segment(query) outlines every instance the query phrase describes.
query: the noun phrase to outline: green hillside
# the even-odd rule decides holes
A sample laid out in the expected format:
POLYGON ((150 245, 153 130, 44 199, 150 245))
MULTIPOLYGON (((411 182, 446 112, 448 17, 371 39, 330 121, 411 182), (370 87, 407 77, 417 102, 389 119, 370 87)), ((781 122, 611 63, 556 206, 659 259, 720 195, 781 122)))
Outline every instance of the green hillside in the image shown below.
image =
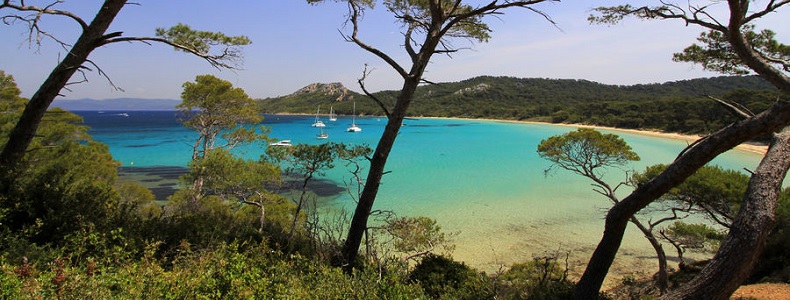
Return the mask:
MULTIPOLYGON (((522 78, 481 76, 458 82, 442 83, 422 86, 417 90, 414 102, 409 110, 409 116, 507 119, 512 120, 535 120, 553 122, 584 123, 629 128, 646 128, 689 133, 700 133, 712 131, 732 121, 724 110, 705 96, 709 95, 741 103, 755 111, 759 111, 775 100, 778 94, 773 86, 756 76, 733 76, 706 78, 662 83, 624 86, 602 84, 585 80, 522 78)), ((356 101, 357 113, 363 115, 383 115, 382 110, 369 97, 350 91, 336 83, 328 85, 314 84, 288 96, 258 100, 264 113, 293 113, 312 114, 320 104, 323 112, 327 112, 330 105, 340 115, 351 113, 352 100, 356 101)), ((398 91, 381 91, 373 95, 385 103, 393 103, 398 91)))

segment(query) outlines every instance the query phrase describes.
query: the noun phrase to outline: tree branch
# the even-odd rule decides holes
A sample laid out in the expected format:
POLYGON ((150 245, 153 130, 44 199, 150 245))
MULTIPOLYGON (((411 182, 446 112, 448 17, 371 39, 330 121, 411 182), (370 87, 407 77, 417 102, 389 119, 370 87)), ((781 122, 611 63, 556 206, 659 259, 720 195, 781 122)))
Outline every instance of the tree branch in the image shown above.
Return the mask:
POLYGON ((752 21, 760 18, 774 11, 784 5, 790 3, 790 0, 782 0, 778 2, 772 0, 768 2, 763 10, 756 12, 744 18, 744 23, 748 23, 752 21))
POLYGON ((391 115, 388 109, 383 102, 374 95, 372 94, 365 88, 364 81, 366 77, 372 70, 369 73, 368 69, 368 65, 366 63, 363 72, 362 77, 358 79, 358 83, 365 94, 367 96, 374 100, 384 112, 388 119, 391 115))
MULTIPOLYGON (((25 5, 23 0, 21 5, 12 4, 9 0, 4 0, 2 4, 0 4, 0 9, 7 8, 13 9, 19 11, 35 12, 35 18, 29 19, 18 16, 13 16, 14 18, 24 20, 36 26, 42 15, 56 15, 65 16, 77 22, 84 32, 88 29, 88 23, 83 20, 78 16, 68 11, 57 10, 51 8, 65 1, 61 0, 58 0, 44 7, 31 6, 25 5)), ((5 19, 7 15, 2 18, 5 19)))
POLYGON ((221 54, 215 55, 203 52, 191 47, 179 44, 163 38, 151 37, 124 37, 122 38, 112 38, 103 40, 100 44, 101 46, 113 43, 126 42, 141 42, 149 45, 153 42, 163 43, 192 54, 205 60, 214 67, 218 69, 239 69, 241 56, 240 51, 229 47, 224 48, 221 54), (222 61, 230 61, 232 64, 225 63, 222 61))
POLYGON ((408 73, 396 61, 386 54, 378 49, 368 45, 358 38, 359 24, 359 19, 363 9, 353 1, 348 1, 349 11, 350 16, 349 19, 353 28, 351 36, 343 35, 346 40, 354 43, 365 50, 379 57, 392 67, 403 79, 408 78, 408 73))
POLYGON ((724 100, 708 95, 706 97, 715 101, 721 105, 736 117, 742 120, 752 117, 754 113, 744 106, 739 104, 736 102, 732 102, 724 100))

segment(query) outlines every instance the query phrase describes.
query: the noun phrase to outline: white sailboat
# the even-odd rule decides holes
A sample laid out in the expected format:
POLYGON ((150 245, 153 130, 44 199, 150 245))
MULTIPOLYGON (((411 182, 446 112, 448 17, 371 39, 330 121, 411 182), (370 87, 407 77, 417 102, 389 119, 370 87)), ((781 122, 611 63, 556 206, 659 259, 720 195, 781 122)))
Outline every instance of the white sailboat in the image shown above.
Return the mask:
POLYGON ((311 125, 314 127, 323 127, 327 126, 319 119, 320 107, 320 106, 319 104, 315 118, 315 120, 313 124, 311 125))
POLYGON ((337 118, 331 105, 330 108, 329 121, 333 121, 333 122, 337 120, 337 118))
POLYGON ((355 101, 353 105, 352 116, 352 121, 351 126, 347 128, 347 132, 359 132, 363 130, 355 124, 355 101))
POLYGON ((320 127, 320 133, 316 135, 316 138, 319 139, 327 139, 329 136, 327 132, 326 134, 323 130, 323 127, 320 127))
POLYGON ((292 140, 279 140, 281 141, 269 143, 270 146, 283 146, 288 147, 292 146, 291 141, 292 140))

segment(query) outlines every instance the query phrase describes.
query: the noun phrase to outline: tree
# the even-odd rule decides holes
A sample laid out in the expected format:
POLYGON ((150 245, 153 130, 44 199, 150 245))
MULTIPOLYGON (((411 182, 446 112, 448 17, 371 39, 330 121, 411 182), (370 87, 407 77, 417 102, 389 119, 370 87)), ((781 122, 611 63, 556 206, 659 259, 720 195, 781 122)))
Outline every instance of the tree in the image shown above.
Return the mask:
POLYGON ((323 176, 327 170, 335 167, 335 160, 339 158, 348 161, 360 157, 367 156, 370 152, 370 148, 366 146, 348 146, 343 144, 333 143, 318 144, 320 145, 297 144, 292 147, 271 147, 267 148, 267 154, 274 160, 286 163, 285 173, 295 176, 300 176, 298 189, 299 191, 299 197, 293 201, 296 206, 293 216, 293 220, 289 232, 289 236, 292 237, 297 227, 297 224, 308 199, 308 185, 315 176, 323 176))
POLYGON ((778 204, 776 208, 776 220, 774 226, 766 244, 765 248, 749 281, 752 282, 762 282, 775 280, 779 282, 790 282, 790 252, 786 251, 790 248, 790 188, 784 188, 778 204))
MULTIPOLYGON (((479 42, 486 42, 490 37, 490 29, 483 21, 483 17, 501 14, 502 10, 519 7, 528 9, 551 21, 547 15, 532 6, 536 4, 552 0, 506 1, 494 0, 477 7, 463 3, 459 0, 405 0, 383 1, 384 5, 404 28, 403 37, 403 46, 410 59, 410 65, 401 65, 394 57, 367 43, 359 37, 360 23, 366 9, 372 9, 376 1, 372 0, 334 0, 348 4, 348 23, 352 28, 350 34, 343 36, 346 40, 353 43, 381 59, 396 71, 404 81, 393 106, 389 107, 366 90, 364 84, 365 77, 369 74, 367 69, 363 71, 363 75, 359 82, 363 91, 379 105, 388 120, 386 126, 370 160, 370 166, 364 187, 353 215, 352 220, 342 252, 342 263, 346 272, 350 272, 354 267, 364 233, 367 229, 367 224, 385 169, 386 163, 407 111, 413 100, 415 91, 419 84, 426 82, 423 75, 433 55, 438 54, 452 54, 461 50, 452 46, 450 40, 454 38, 464 38, 479 42)), ((308 3, 319 3, 325 0, 308 0, 308 3)))
MULTIPOLYGON (((743 142, 779 131, 790 124, 790 103, 786 100, 779 100, 760 114, 752 115, 737 114, 740 120, 703 138, 682 152, 666 170, 647 183, 638 187, 610 210, 607 216, 603 235, 577 285, 575 297, 583 299, 596 297, 622 240, 626 225, 631 216, 680 183, 713 158, 743 142)), ((686 23, 722 33, 723 45, 727 52, 734 54, 728 62, 750 69, 778 88, 784 96, 790 94, 790 78, 787 73, 788 68, 787 57, 772 57, 769 45, 781 45, 777 43, 760 44, 749 39, 748 26, 758 21, 762 16, 778 10, 790 1, 772 1, 759 10, 750 10, 750 0, 727 0, 729 15, 726 21, 717 20, 707 6, 689 6, 687 11, 677 4, 667 3, 661 6, 635 8, 629 5, 597 8, 598 16, 591 16, 590 20, 595 23, 615 23, 627 16, 634 16, 645 19, 677 19, 686 23)), ((727 298, 744 278, 742 273, 750 269, 764 241, 761 231, 772 219, 776 192, 782 181, 776 178, 787 171, 783 162, 785 136, 790 134, 786 132, 776 135, 766 155, 751 178, 749 191, 735 223, 742 229, 730 231, 719 253, 735 250, 723 258, 738 260, 731 265, 710 264, 700 276, 707 279, 693 283, 697 288, 684 289, 680 294, 669 295, 676 297, 692 297, 692 291, 700 292, 696 297, 717 298, 727 298), (737 270, 737 274, 716 277, 710 275, 713 270, 724 272, 723 267, 729 267, 728 271, 737 270), (702 291, 706 283, 711 289, 702 291), (756 197, 762 191, 766 197, 756 197)), ((721 59, 710 55, 711 60, 721 59)))
MULTIPOLYGON (((60 244, 65 236, 81 230, 88 231, 94 230, 101 231, 114 229, 119 214, 118 207, 119 196, 114 186, 117 175, 117 163, 112 158, 106 145, 92 141, 85 126, 79 125, 82 121, 79 116, 59 109, 53 109, 44 115, 36 136, 31 142, 31 146, 15 176, 3 182, 5 191, 0 194, 0 214, 2 226, 32 242, 42 244, 60 244)), ((5 137, 23 110, 26 99, 20 97, 20 92, 11 76, 0 71, 0 136, 5 137)), ((6 139, 0 139, 0 145, 11 142, 6 139)))
POLYGON ((119 194, 119 211, 122 219, 120 220, 121 226, 125 226, 130 220, 147 220, 157 218, 161 215, 162 209, 155 201, 155 196, 153 192, 136 182, 117 183, 115 188, 119 194))
MULTIPOLYGON (((179 110, 181 120, 185 127, 192 128, 198 133, 198 137, 193 145, 192 164, 192 184, 193 194, 196 202, 203 193, 204 173, 204 167, 200 163, 211 150, 218 149, 230 150, 241 143, 250 143, 265 140, 266 136, 257 132, 258 128, 254 126, 249 128, 243 125, 256 125, 264 119, 258 114, 256 103, 240 88, 234 88, 231 83, 211 75, 198 75, 194 82, 183 83, 182 102, 175 107, 179 110), (220 137, 225 144, 217 144, 220 137)), ((265 132, 264 128, 259 129, 265 132)))
POLYGON ((445 234, 435 220, 425 217, 396 217, 398 218, 388 219, 381 229, 390 235, 392 239, 391 243, 394 250, 403 254, 401 261, 405 262, 432 254, 437 248, 452 249, 450 237, 445 234))
MULTIPOLYGON (((655 202, 660 203, 665 203, 672 209, 673 215, 677 217, 677 213, 692 214, 700 214, 712 222, 729 229, 734 221, 748 186, 749 176, 733 170, 725 170, 720 167, 705 165, 679 185, 671 189, 655 202)), ((683 256, 686 249, 699 249, 704 251, 715 250, 719 247, 708 247, 712 242, 717 244, 725 237, 719 231, 704 224, 686 224, 682 222, 676 222, 668 227, 661 230, 661 235, 677 249, 680 269, 685 267, 683 256)), ((638 186, 647 182, 665 169, 665 165, 648 166, 643 173, 635 174, 632 178, 633 184, 638 186)))
POLYGON ((258 231, 263 232, 266 222, 266 206, 271 205, 281 207, 285 202, 283 197, 269 190, 281 184, 280 170, 276 165, 263 161, 246 160, 242 158, 236 158, 227 149, 215 149, 210 151, 197 163, 198 167, 192 169, 189 178, 199 177, 206 177, 203 188, 209 195, 216 195, 227 201, 233 201, 254 206, 260 210, 259 218, 258 231))
MULTIPOLYGON (((671 206, 683 207, 682 211, 688 213, 700 213, 710 221, 726 228, 730 227, 735 218, 748 184, 749 176, 734 170, 725 170, 721 167, 705 165, 679 185, 671 189, 656 201, 661 202, 670 202, 671 206)), ((667 165, 655 165, 647 167, 645 171, 634 175, 632 179, 634 185, 640 185, 647 182, 665 169, 667 165)))
POLYGON ((700 252, 705 252, 718 248, 718 244, 726 237, 721 231, 702 223, 690 224, 680 221, 676 221, 660 231, 661 236, 675 247, 678 257, 680 270, 686 269, 685 261, 683 257, 684 253, 690 249, 700 252))
MULTIPOLYGON (((594 191, 606 197, 615 205, 621 201, 616 193, 618 188, 626 182, 621 183, 614 187, 603 180, 603 175, 608 168, 622 168, 632 161, 639 161, 639 157, 623 139, 613 134, 603 134, 593 129, 585 128, 580 128, 574 131, 542 140, 538 147, 539 156, 554 163, 546 170, 547 174, 553 168, 558 167, 586 177, 594 182, 594 191)), ((663 218, 655 222, 650 222, 646 225, 633 215, 629 221, 635 225, 650 243, 656 253, 659 264, 657 275, 657 285, 661 294, 665 293, 668 286, 667 259, 662 246, 653 232, 654 227, 667 219, 663 218)))
POLYGON ((122 8, 127 4, 127 0, 105 0, 93 20, 89 23, 72 12, 55 9, 60 0, 41 7, 27 4, 23 0, 17 4, 10 0, 4 0, 0 6, 0 11, 11 11, 1 17, 5 24, 24 23, 30 28, 30 37, 36 37, 36 43, 40 42, 40 38, 51 38, 69 51, 52 71, 48 77, 33 95, 13 128, 8 135, 8 141, 0 153, 0 169, 3 173, 1 179, 13 178, 13 170, 23 158, 48 107, 66 85, 75 82, 69 82, 74 74, 78 72, 82 73, 95 67, 100 74, 104 75, 100 68, 88 58, 93 51, 103 46, 123 42, 163 43, 205 59, 214 66, 220 68, 233 68, 240 55, 237 47, 249 44, 250 40, 243 36, 229 37, 223 34, 192 30, 187 25, 179 24, 169 29, 156 29, 157 37, 123 37, 121 32, 105 33, 108 28, 122 8), (68 18, 76 22, 82 30, 77 40, 72 45, 49 35, 43 28, 42 22, 43 16, 60 16, 68 18), (217 54, 208 53, 214 45, 221 45, 225 47, 217 54))

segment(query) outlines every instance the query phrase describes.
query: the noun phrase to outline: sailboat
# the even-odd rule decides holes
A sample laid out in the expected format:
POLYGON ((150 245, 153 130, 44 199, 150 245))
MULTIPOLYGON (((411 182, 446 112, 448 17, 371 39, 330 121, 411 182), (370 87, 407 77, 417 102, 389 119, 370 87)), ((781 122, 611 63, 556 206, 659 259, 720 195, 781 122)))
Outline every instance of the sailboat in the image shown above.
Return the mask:
POLYGON ((323 129, 323 127, 319 127, 320 129, 320 133, 316 135, 316 138, 319 139, 327 139, 329 137, 328 133, 325 133, 323 129))
POLYGON ((337 118, 331 105, 330 108, 329 121, 333 121, 333 122, 337 120, 337 118))
POLYGON ((353 105, 352 116, 352 121, 351 126, 347 128, 347 132, 359 132, 363 130, 355 124, 355 101, 353 105))
POLYGON ((314 127, 323 127, 327 126, 319 119, 320 107, 320 106, 319 104, 315 118, 315 120, 313 124, 311 125, 314 127))

